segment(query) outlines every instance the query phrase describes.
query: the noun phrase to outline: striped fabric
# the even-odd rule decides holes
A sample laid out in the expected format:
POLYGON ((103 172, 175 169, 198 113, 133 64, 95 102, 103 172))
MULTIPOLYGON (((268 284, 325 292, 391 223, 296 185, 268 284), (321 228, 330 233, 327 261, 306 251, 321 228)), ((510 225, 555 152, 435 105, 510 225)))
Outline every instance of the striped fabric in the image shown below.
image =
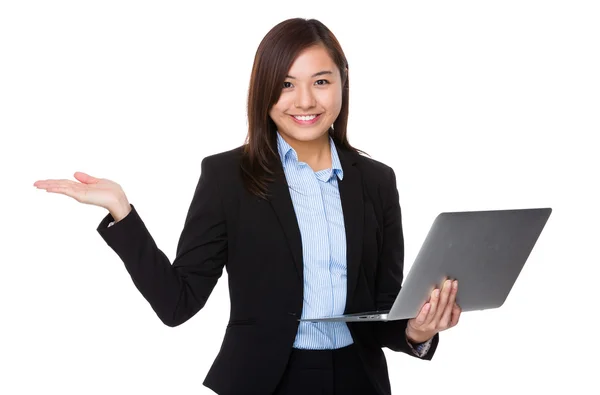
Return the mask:
MULTIPOLYGON (((346 243, 344 221, 337 181, 343 179, 343 170, 333 141, 330 136, 332 168, 315 172, 306 163, 300 162, 294 149, 277 133, 279 152, 301 234, 303 254, 304 276, 304 293, 302 318, 311 318, 343 314, 346 302, 346 243)), ((353 344, 353 339, 345 322, 321 322, 317 323, 301 322, 294 344, 295 349, 336 349, 353 344)))
MULTIPOLYGON (((285 173, 301 234, 304 263, 304 293, 302 318, 311 318, 343 314, 346 301, 346 244, 344 220, 339 193, 337 179, 343 179, 343 170, 333 141, 330 137, 332 168, 314 172, 306 163, 300 162, 294 149, 278 134, 278 149, 285 173)), ((323 322, 319 323, 301 322, 294 344, 295 349, 337 349, 352 344, 353 339, 345 322, 323 322)), ((416 346, 407 341, 414 354, 422 358, 429 351, 432 339, 416 346)), ((114 225, 115 221, 111 221, 107 227, 114 225)))

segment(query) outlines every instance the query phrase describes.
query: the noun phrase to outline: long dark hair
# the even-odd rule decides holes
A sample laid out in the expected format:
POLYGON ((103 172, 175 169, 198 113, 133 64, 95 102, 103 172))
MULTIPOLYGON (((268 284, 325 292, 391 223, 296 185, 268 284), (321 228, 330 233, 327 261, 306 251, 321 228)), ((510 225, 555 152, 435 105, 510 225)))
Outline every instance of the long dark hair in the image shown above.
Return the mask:
POLYGON ((241 163, 242 175, 246 189, 251 193, 262 198, 267 198, 268 183, 273 181, 278 157, 277 149, 276 126, 269 115, 270 108, 276 104, 280 97, 286 76, 297 56, 304 50, 314 45, 323 45, 339 69, 343 85, 341 110, 329 133, 337 145, 355 152, 363 152, 349 145, 347 137, 348 105, 349 101, 349 81, 347 71, 348 63, 339 42, 330 30, 320 21, 313 19, 294 18, 283 21, 272 28, 262 40, 256 52, 250 80, 247 105, 248 121, 248 130, 241 163))

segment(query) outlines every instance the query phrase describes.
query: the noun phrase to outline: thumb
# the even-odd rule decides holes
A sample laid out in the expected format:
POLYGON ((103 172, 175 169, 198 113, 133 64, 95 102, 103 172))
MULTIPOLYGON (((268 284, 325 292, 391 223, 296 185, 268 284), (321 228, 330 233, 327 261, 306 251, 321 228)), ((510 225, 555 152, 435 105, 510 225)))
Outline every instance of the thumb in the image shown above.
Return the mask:
POLYGON ((81 172, 74 172, 74 177, 79 181, 85 184, 93 184, 97 183, 101 180, 85 173, 81 172))

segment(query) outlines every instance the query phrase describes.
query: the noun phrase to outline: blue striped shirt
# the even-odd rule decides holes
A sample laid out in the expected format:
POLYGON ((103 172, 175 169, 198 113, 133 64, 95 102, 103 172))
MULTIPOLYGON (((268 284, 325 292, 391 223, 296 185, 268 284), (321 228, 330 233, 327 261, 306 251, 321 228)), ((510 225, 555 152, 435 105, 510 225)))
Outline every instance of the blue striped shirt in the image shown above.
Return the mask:
MULTIPOLYGON (((292 200, 302 239, 304 288, 302 318, 311 318, 343 314, 345 309, 347 284, 346 243, 344 219, 337 181, 343 179, 343 170, 333 141, 330 136, 332 168, 314 172, 308 164, 299 161, 296 151, 277 133, 278 149, 292 200)), ((345 322, 300 322, 294 348, 307 349, 335 349, 347 346, 354 342, 345 322)))

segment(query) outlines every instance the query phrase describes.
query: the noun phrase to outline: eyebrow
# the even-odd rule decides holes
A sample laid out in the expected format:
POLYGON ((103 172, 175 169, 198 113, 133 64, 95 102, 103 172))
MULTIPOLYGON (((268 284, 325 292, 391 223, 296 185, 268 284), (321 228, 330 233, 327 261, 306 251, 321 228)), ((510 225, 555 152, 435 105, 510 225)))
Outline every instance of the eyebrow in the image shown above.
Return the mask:
MULTIPOLYGON (((324 70, 316 73, 311 76, 311 78, 317 77, 323 75, 333 74, 333 72, 328 70, 324 70)), ((297 78, 289 75, 287 75, 286 78, 295 79, 297 78)))

